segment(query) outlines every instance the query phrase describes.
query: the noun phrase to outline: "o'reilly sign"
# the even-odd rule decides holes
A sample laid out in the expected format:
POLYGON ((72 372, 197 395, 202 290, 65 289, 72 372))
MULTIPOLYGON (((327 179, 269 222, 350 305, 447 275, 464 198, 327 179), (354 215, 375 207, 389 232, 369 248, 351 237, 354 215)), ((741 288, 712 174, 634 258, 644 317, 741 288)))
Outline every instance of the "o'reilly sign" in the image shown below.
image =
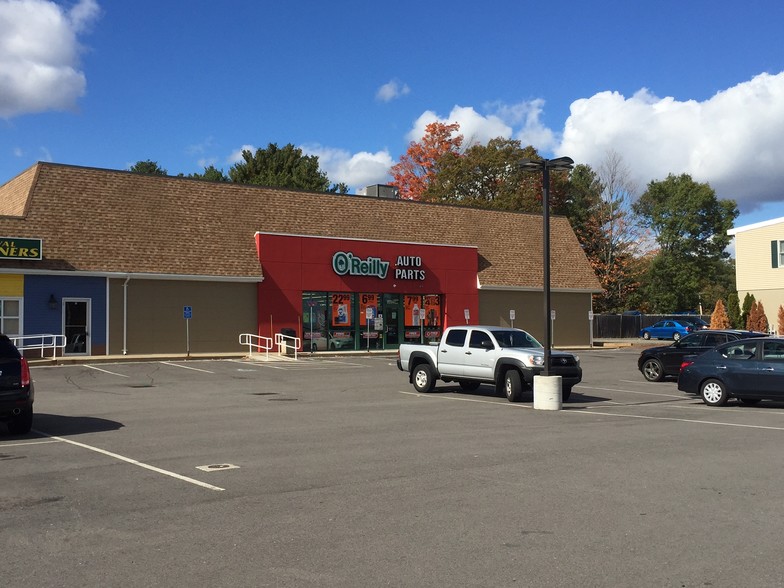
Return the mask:
MULTIPOLYGON (((356 256, 352 253, 339 251, 332 256, 332 267, 334 272, 341 276, 345 275, 375 277, 382 279, 387 277, 391 263, 380 258, 370 256, 364 259, 356 256)), ((394 280, 415 280, 420 281, 425 280, 426 276, 421 256, 397 256, 394 268, 394 280)))
POLYGON ((369 257, 363 260, 349 252, 337 252, 333 255, 332 262, 332 266, 335 273, 339 275, 370 276, 382 279, 386 278, 389 266, 389 262, 376 257, 369 257))
POLYGON ((42 260, 42 243, 41 239, 18 238, 0 237, 0 259, 17 259, 38 260, 42 260))

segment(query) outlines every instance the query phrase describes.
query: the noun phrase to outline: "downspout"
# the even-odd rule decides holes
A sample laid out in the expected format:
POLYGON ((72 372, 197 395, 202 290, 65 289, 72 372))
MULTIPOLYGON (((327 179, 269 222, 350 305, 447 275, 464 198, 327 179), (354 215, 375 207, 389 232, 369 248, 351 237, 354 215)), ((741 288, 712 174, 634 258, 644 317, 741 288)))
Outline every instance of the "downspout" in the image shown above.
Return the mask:
POLYGON ((130 280, 130 276, 127 276, 123 285, 123 345, 122 354, 127 356, 127 316, 128 300, 127 287, 130 280))

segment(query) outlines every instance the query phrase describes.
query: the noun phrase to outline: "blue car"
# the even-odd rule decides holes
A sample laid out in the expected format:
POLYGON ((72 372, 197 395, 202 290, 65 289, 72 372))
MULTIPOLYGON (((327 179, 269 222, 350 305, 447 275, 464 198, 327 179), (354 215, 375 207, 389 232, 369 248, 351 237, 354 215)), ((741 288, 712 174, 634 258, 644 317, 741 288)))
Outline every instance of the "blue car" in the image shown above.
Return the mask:
POLYGON ((671 320, 662 320, 651 326, 641 329, 639 336, 647 340, 654 338, 657 339, 671 339, 678 341, 684 336, 695 330, 694 325, 685 321, 671 320))

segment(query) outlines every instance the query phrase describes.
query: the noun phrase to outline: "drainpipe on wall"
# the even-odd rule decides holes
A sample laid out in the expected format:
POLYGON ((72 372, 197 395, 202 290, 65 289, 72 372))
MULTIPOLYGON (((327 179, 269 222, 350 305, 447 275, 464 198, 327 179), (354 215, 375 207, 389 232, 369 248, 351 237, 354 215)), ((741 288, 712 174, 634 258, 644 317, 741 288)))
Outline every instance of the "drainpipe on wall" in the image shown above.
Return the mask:
POLYGON ((130 280, 130 276, 127 276, 123 285, 123 345, 122 354, 127 356, 127 287, 130 280))

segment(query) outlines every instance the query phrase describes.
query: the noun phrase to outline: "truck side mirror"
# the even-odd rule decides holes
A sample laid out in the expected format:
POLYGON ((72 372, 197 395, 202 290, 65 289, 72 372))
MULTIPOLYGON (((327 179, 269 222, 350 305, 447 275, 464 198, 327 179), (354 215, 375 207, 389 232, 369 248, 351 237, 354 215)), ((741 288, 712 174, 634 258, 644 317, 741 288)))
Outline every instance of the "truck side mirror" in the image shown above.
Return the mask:
POLYGON ((486 350, 491 350, 495 349, 495 347, 492 341, 488 339, 481 341, 481 346, 486 350))

